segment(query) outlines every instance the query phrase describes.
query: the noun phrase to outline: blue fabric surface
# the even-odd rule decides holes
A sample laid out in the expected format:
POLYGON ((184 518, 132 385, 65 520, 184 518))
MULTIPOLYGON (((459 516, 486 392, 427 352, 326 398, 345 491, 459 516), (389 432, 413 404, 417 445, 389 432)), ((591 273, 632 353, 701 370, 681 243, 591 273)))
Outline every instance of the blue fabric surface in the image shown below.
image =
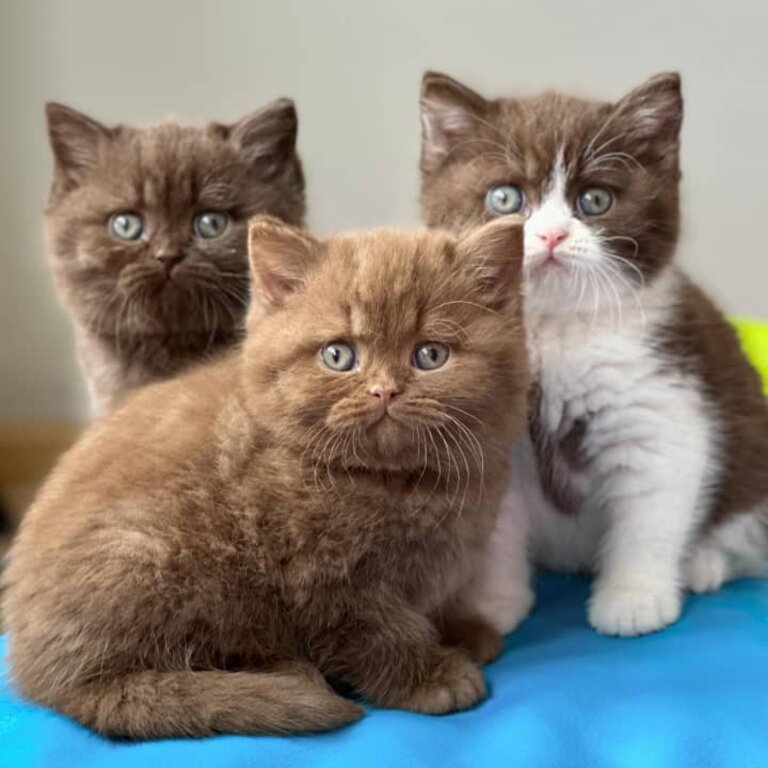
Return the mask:
POLYGON ((584 606, 589 584, 580 578, 545 576, 538 583, 539 602, 531 618, 507 640, 504 655, 487 669, 493 695, 472 711, 440 718, 373 709, 360 723, 335 733, 292 738, 220 736, 215 738, 132 744, 110 742, 53 713, 15 699, 6 682, 0 685, 0 766, 16 768, 107 766, 114 768, 143 768, 154 766, 221 768, 292 766, 304 768, 350 766, 405 768, 410 766, 536 768, 768 768, 768 582, 740 581, 709 597, 690 598, 682 621, 660 634, 636 639, 599 638, 585 623, 584 606))

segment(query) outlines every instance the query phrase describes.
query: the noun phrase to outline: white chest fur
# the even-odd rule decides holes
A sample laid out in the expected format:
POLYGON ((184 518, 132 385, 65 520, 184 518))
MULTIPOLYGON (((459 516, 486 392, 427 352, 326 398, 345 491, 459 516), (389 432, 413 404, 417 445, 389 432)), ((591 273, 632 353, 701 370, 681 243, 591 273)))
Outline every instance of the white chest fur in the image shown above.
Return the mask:
POLYGON ((706 495, 706 479, 715 428, 696 378, 686 375, 659 349, 659 330, 672 311, 678 278, 672 270, 640 294, 640 303, 627 302, 620 311, 567 315, 532 316, 527 319, 533 369, 541 394, 534 425, 551 445, 552 474, 568 484, 577 514, 565 515, 542 498, 541 508, 532 510, 533 547, 536 558, 549 567, 568 570, 592 570, 606 543, 607 514, 620 522, 623 508, 635 510, 647 498, 649 526, 658 525, 658 507, 666 505, 665 514, 699 518, 706 495), (580 431, 578 464, 559 447, 576 428, 580 431))
POLYGON ((684 560, 711 497, 711 489, 719 471, 717 417, 703 395, 700 381, 662 349, 661 334, 673 311, 681 280, 671 269, 639 294, 639 304, 624 303, 621 314, 599 311, 593 315, 528 313, 527 319, 533 371, 541 392, 532 425, 549 448, 534 459, 531 440, 513 447, 513 475, 483 569, 478 575, 475 601, 480 611, 502 631, 510 631, 525 615, 531 604, 526 568, 528 548, 538 564, 555 570, 596 572, 588 617, 594 627, 607 634, 629 635, 652 631, 674 621, 680 613, 684 560), (541 462, 551 461, 556 475, 567 484, 573 504, 569 515, 554 505, 553 496, 544 493, 538 477, 547 473, 541 462), (579 453, 574 461, 574 441, 579 453), (576 428, 576 440, 568 441, 576 428))

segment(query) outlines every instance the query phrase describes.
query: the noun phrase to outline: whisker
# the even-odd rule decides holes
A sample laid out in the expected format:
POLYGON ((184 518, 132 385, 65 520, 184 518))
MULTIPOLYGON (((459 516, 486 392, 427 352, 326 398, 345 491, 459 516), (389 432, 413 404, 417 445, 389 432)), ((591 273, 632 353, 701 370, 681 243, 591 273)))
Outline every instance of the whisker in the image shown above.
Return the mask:
MULTIPOLYGON (((446 429, 446 434, 454 444, 462 457, 466 473, 463 485, 463 490, 461 502, 458 510, 454 518, 458 520, 461 516, 466 502, 469 489, 470 474, 469 465, 466 455, 457 436, 453 434, 450 430, 446 429)), ((457 463, 457 473, 458 471, 458 461, 457 463)))
POLYGON ((478 303, 466 300, 451 300, 429 308, 429 311, 436 311, 444 307, 459 304, 469 305, 495 315, 499 314, 496 310, 478 303))
POLYGON ((433 493, 438 488, 442 477, 442 463, 440 459, 439 451, 436 443, 434 439, 433 430, 427 427, 425 431, 426 436, 428 437, 435 453, 435 457, 438 471, 436 479, 432 489, 433 493))
POLYGON ((443 403, 444 407, 454 410, 478 422, 481 426, 485 426, 483 421, 475 415, 450 403, 443 403))
POLYGON ((468 448, 472 453, 479 470, 480 476, 480 485, 484 487, 485 461, 483 447, 477 436, 473 434, 471 430, 459 420, 454 417, 447 415, 450 424, 456 427, 467 441, 468 448))

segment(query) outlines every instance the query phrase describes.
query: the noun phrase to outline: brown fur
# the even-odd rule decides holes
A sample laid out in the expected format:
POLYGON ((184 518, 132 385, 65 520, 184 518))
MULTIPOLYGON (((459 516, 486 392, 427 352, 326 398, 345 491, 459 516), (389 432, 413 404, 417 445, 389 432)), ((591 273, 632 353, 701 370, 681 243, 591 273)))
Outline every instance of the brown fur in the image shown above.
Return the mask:
POLYGON ((330 238, 325 243, 264 217, 251 226, 254 299, 243 349, 172 380, 143 388, 94 426, 58 466, 24 521, 11 555, 6 596, 12 676, 22 695, 53 707, 105 734, 141 738, 216 732, 285 732, 331 728, 360 717, 359 707, 332 692, 323 677, 339 682, 379 705, 437 713, 468 707, 484 695, 483 677, 467 653, 484 662, 499 652, 499 638, 461 603, 460 592, 492 528, 507 477, 506 445, 524 429, 528 380, 519 295, 522 249, 521 226, 507 219, 459 240, 443 233, 378 232, 330 238), (320 346, 335 339, 357 344, 360 368, 348 373, 331 372, 319 361, 320 346), (451 359, 438 371, 417 371, 410 362, 415 344, 436 340, 451 346, 451 359), (399 390, 387 418, 370 390, 379 384, 399 390), (439 643, 438 626, 445 639, 466 651, 439 643))
POLYGON ((705 395, 712 404, 723 432, 718 452, 722 457, 723 465, 716 487, 708 523, 711 528, 736 514, 758 509, 761 504, 766 505, 763 517, 768 531, 768 401, 763 394, 761 379, 741 349, 736 332, 713 302, 694 283, 688 282, 676 308, 674 322, 669 325, 660 341, 661 348, 670 354, 672 362, 703 381, 705 395))
MULTIPOLYGON (((622 270, 627 281, 649 283, 671 264, 679 232, 679 134, 684 110, 677 73, 658 74, 615 103, 581 99, 552 91, 531 97, 488 100, 444 74, 425 73, 421 97, 423 130, 421 204, 425 224, 459 231, 495 218, 484 202, 489 187, 507 182, 519 185, 534 206, 546 190, 557 150, 562 146, 567 170, 566 195, 574 198, 579 190, 594 185, 610 188, 619 202, 597 220, 615 253, 635 267, 622 270)), ((768 498, 768 407, 757 375, 740 348, 735 333, 716 306, 691 281, 686 281, 670 324, 657 343, 669 354, 669 365, 697 374, 723 434, 722 454, 724 463, 709 519, 715 524, 734 513, 752 510, 768 498)), ((578 466, 583 423, 563 441, 543 433, 538 422, 536 389, 532 398, 531 434, 538 454, 538 464, 545 492, 563 512, 579 508, 566 477, 558 476, 552 454, 557 451, 569 465, 578 466)))
POLYGON ((67 107, 50 103, 47 108, 48 128, 56 162, 46 218, 47 241, 58 291, 75 324, 79 357, 97 410, 102 410, 128 389, 173 375, 190 363, 231 346, 241 338, 248 286, 245 227, 249 216, 264 211, 292 223, 301 223, 304 215, 304 186, 300 162, 295 149, 297 120, 293 102, 282 98, 230 125, 213 123, 201 128, 165 123, 144 130, 122 125, 107 127, 67 107), (223 236, 208 241, 196 235, 192 227, 195 216, 208 210, 230 214, 232 222, 223 236), (144 218, 145 235, 135 241, 119 240, 107 228, 111 214, 132 212, 144 218), (183 259, 169 274, 158 258, 166 254, 183 259))

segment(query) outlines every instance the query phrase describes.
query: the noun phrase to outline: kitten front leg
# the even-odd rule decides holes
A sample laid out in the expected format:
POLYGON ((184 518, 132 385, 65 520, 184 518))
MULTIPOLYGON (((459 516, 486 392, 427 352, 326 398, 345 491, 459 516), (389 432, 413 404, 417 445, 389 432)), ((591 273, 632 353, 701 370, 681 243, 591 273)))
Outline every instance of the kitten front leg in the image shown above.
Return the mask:
POLYGON ((324 674, 350 685, 371 702, 379 705, 433 714, 441 714, 468 708, 487 695, 482 672, 461 651, 439 645, 437 630, 430 621, 393 594, 369 593, 356 595, 354 603, 342 612, 343 617, 312 643, 312 658, 324 674))
POLYGON ((678 471, 675 478, 653 462, 638 472, 618 471, 606 503, 607 529, 602 543, 597 572, 588 609, 589 622, 598 632, 609 635, 630 636, 648 633, 661 629, 679 619, 682 606, 682 565, 686 549, 700 517, 698 506, 703 474, 698 467, 676 465, 660 448, 658 456, 665 459, 678 471))
POLYGON ((528 615, 536 599, 531 586, 531 573, 529 549, 530 514, 542 501, 542 494, 529 440, 521 440, 513 446, 511 453, 512 473, 509 486, 503 498, 497 523, 481 561, 477 564, 475 575, 462 594, 463 603, 473 608, 501 634, 506 634, 514 630, 528 615))

